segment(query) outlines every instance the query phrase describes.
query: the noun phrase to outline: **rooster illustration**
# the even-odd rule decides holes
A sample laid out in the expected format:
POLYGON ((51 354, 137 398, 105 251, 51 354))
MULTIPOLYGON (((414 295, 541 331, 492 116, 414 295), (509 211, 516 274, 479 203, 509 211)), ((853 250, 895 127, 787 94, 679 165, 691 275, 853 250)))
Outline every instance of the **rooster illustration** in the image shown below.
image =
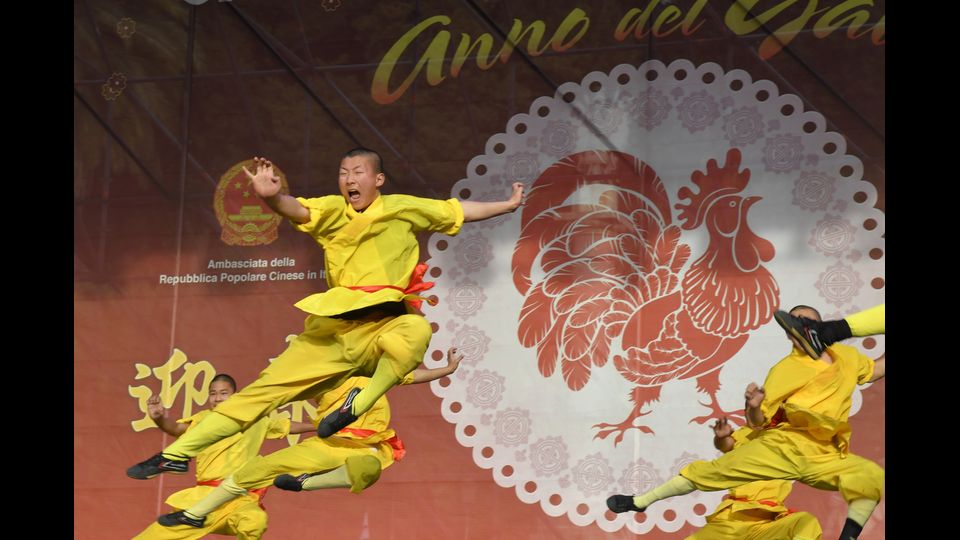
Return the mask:
POLYGON ((663 383, 695 377, 698 390, 709 395, 709 414, 690 420, 701 423, 724 415, 742 420, 742 411, 724 412, 717 400, 720 368, 742 348, 752 331, 769 321, 778 306, 779 289, 775 279, 761 264, 774 258, 773 244, 753 233, 747 223, 747 211, 761 198, 741 196, 750 179, 750 169, 739 171, 741 153, 730 148, 723 168, 710 158, 705 172, 693 171, 691 178, 699 191, 681 187, 677 198, 690 202, 677 204, 679 227, 672 220, 669 196, 653 168, 629 154, 611 151, 590 151, 571 155, 551 166, 534 183, 523 207, 520 236, 515 246, 512 264, 514 285, 524 297, 517 333, 523 347, 537 347, 538 369, 545 378, 552 375, 558 367, 569 389, 579 391, 589 380, 593 366, 604 366, 616 344, 623 354, 613 354, 613 364, 623 377, 636 385, 628 396, 634 408, 623 422, 597 424, 597 437, 604 439, 614 433, 616 446, 631 427, 651 434, 653 430, 639 422, 644 405, 658 400, 663 383), (681 229, 692 230, 704 226, 710 235, 706 251, 681 274, 692 249, 681 241, 681 229), (593 184, 605 187, 597 203, 577 202, 580 190, 593 184))

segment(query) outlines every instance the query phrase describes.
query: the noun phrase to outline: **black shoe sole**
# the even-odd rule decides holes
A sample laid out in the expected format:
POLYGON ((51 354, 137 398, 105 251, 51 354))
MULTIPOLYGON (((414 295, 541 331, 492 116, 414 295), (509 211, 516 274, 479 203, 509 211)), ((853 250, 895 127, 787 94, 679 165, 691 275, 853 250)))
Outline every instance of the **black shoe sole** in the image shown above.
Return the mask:
POLYGON ((605 501, 609 510, 615 513, 622 513, 630 511, 639 512, 643 512, 646 508, 641 508, 634 505, 633 501, 633 497, 624 495, 612 495, 605 501))
POLYGON ((140 480, 151 479, 163 473, 183 475, 189 472, 189 466, 184 470, 164 469, 149 465, 143 465, 153 459, 152 457, 151 459, 137 464, 127 469, 125 474, 130 478, 140 480), (149 474, 145 474, 141 471, 136 470, 138 467, 145 468, 149 467, 156 471, 149 474))
POLYGON ((274 486, 280 489, 288 491, 298 492, 303 491, 302 482, 298 481, 296 477, 287 474, 276 477, 274 481, 274 486))
POLYGON ((200 528, 204 527, 205 518, 198 521, 190 522, 192 521, 186 521, 187 517, 183 515, 183 511, 174 512, 174 513, 158 516, 157 523, 165 527, 174 527, 183 525, 195 528, 200 528))
MULTIPOLYGON (((780 312, 775 312, 774 318, 778 324, 798 341, 807 355, 814 359, 818 359, 821 357, 805 337, 790 324, 789 320, 781 318, 780 312)), ((793 316, 788 314, 788 316, 793 316)))

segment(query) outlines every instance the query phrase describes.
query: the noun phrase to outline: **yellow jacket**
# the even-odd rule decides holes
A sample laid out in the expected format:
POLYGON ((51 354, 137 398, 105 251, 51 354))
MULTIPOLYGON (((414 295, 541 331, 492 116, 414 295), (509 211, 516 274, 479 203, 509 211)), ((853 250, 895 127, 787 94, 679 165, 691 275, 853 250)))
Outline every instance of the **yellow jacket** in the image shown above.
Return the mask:
POLYGON ((846 454, 849 446, 850 427, 847 421, 852 403, 852 396, 855 385, 867 383, 873 375, 874 361, 861 353, 856 348, 840 344, 834 344, 827 348, 827 352, 833 360, 832 364, 810 358, 802 351, 795 349, 771 369, 764 384, 765 398, 761 406, 770 428, 806 431, 810 436, 823 441, 834 441, 842 454, 846 454))
POLYGON ((310 221, 303 224, 291 222, 295 228, 311 235, 324 250, 327 291, 311 295, 294 304, 300 309, 314 315, 330 316, 373 305, 418 298, 406 292, 414 269, 419 261, 419 243, 414 233, 428 231, 454 235, 459 232, 464 220, 462 207, 455 198, 444 201, 403 195, 381 195, 362 213, 356 212, 339 194, 323 197, 297 200, 310 211, 310 221), (374 292, 366 292, 349 287, 385 287, 374 292))

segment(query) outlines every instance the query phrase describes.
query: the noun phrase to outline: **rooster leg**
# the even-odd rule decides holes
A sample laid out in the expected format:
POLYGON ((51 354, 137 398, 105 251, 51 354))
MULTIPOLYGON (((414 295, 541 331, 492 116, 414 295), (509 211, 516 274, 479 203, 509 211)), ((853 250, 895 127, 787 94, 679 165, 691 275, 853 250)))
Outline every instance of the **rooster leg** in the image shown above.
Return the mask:
POLYGON ((715 393, 708 392, 710 399, 710 403, 698 402, 702 405, 711 409, 709 414, 691 419, 690 423, 695 423, 704 424, 712 420, 719 419, 725 417, 736 424, 741 426, 745 424, 744 408, 732 411, 727 411, 722 408, 717 401, 715 393))
POLYGON ((706 415, 693 418, 689 423, 695 423, 704 424, 712 420, 723 418, 725 417, 737 424, 741 426, 745 424, 744 410, 740 409, 732 411, 725 411, 719 404, 717 400, 716 395, 720 388, 719 379, 719 370, 716 370, 697 379, 697 389, 705 393, 711 398, 709 403, 698 402, 702 405, 710 409, 710 413, 706 415))
POLYGON ((634 423, 637 419, 650 413, 651 411, 645 413, 641 412, 642 408, 648 403, 658 400, 660 393, 660 386, 646 387, 637 386, 631 392, 630 399, 634 404, 632 411, 623 421, 614 424, 604 423, 596 424, 592 427, 599 428, 594 438, 605 439, 612 434, 616 434, 614 441, 614 446, 617 446, 622 440, 626 431, 633 429, 637 429, 643 433, 654 434, 654 432, 649 426, 634 423))

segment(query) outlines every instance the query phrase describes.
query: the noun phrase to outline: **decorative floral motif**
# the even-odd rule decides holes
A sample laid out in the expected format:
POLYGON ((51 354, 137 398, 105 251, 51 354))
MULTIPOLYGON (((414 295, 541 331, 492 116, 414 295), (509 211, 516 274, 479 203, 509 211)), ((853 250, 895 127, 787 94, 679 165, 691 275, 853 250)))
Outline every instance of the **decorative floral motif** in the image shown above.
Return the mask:
POLYGON ((494 436, 496 441, 504 446, 511 447, 527 443, 531 430, 531 422, 529 411, 517 408, 508 408, 498 412, 494 421, 494 436))
POLYGON ((455 249, 455 259, 463 270, 468 273, 474 272, 486 266, 494 257, 492 249, 489 241, 486 237, 479 235, 470 235, 464 237, 462 241, 458 243, 455 249))
POLYGON ((499 402, 503 394, 505 385, 505 378, 497 373, 486 370, 475 371, 468 384, 466 400, 472 404, 483 409, 495 408, 499 402))
POLYGON ((826 210, 836 190, 835 185, 835 179, 821 172, 809 171, 811 172, 801 172, 800 177, 796 180, 793 191, 793 204, 810 211, 819 211, 826 210))
POLYGON ((635 96, 626 95, 621 98, 624 103, 624 108, 632 119, 642 127, 650 130, 660 125, 668 116, 671 106, 667 97, 661 91, 652 88, 635 96))
POLYGON ((132 19, 128 17, 123 17, 118 22, 116 26, 116 32, 121 38, 128 39, 132 37, 136 31, 136 22, 132 19))
POLYGON ((561 157, 565 156, 573 152, 576 147, 577 139, 577 131, 575 127, 571 122, 565 121, 549 121, 540 140, 540 147, 541 151, 552 156, 561 157))
POLYGON ((455 313, 462 318, 466 319, 476 314, 481 308, 484 302, 487 298, 482 288, 474 281, 466 279, 449 291, 446 300, 452 308, 455 313))
POLYGON ((815 286, 823 298, 838 307, 853 300, 859 292, 864 283, 857 272, 853 268, 839 262, 822 272, 815 286))
POLYGON ((101 87, 101 93, 104 99, 109 100, 114 100, 121 95, 126 86, 126 77, 121 73, 113 73, 101 87))
POLYGON ((617 130, 623 119, 624 113, 612 100, 607 99, 601 102, 591 104, 587 111, 587 116, 592 124, 602 133, 609 134, 617 130))
POLYGON ((817 223, 816 227, 812 231, 808 244, 812 246, 817 250, 828 255, 839 257, 843 252, 849 248, 854 238, 855 228, 848 220, 835 216, 827 215, 817 223))
POLYGON ((463 356, 462 363, 466 365, 477 365, 489 350, 491 339, 483 330, 469 325, 465 325, 455 332, 454 345, 463 356))
POLYGON ((537 476, 549 476, 554 475, 566 469, 569 456, 567 448, 561 437, 551 437, 553 436, 540 439, 530 446, 530 459, 537 476))
POLYGON ((579 461, 572 471, 573 480, 577 485, 580 491, 586 496, 592 496, 608 492, 610 486, 613 482, 613 471, 607 459, 600 453, 596 453, 585 457, 579 461))
POLYGON ((723 129, 726 138, 732 146, 743 147, 754 143, 761 138, 764 132, 763 119, 756 107, 740 107, 724 117, 723 129))
POLYGON ((528 183, 533 181, 540 172, 540 168, 538 158, 536 154, 528 152, 522 152, 509 156, 506 160, 504 174, 509 183, 520 182, 528 183))
POLYGON ((720 115, 719 106, 715 99, 705 90, 701 90, 688 95, 678 107, 678 111, 681 123, 685 127, 692 133, 703 130, 712 124, 720 115))
POLYGON ((803 145, 802 147, 800 136, 792 134, 780 134, 768 138, 763 150, 763 161, 767 170, 779 173, 785 173, 800 168, 801 162, 803 158, 803 145))

